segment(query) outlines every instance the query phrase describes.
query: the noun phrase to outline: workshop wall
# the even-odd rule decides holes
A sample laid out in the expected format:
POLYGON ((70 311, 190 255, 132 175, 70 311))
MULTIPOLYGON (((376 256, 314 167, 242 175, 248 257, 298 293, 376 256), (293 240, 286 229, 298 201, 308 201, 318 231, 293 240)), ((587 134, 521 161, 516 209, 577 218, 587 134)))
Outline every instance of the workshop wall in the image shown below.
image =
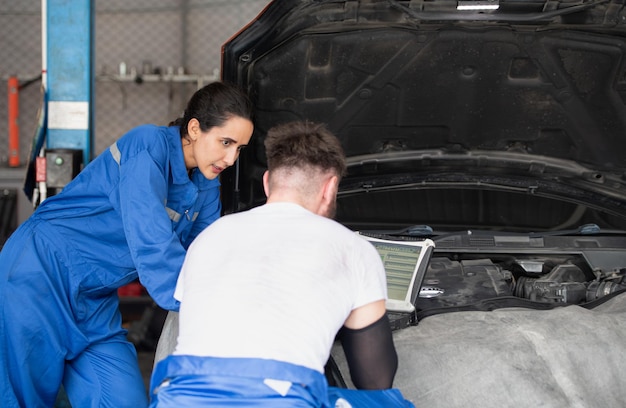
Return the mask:
MULTIPOLYGON (((143 123, 167 124, 181 114, 186 101, 197 88, 219 77, 221 45, 263 10, 270 0, 95 0, 95 67, 96 71, 94 153, 99 154, 130 128, 143 123)), ((36 127, 37 114, 42 102, 40 74, 42 61, 41 16, 41 0, 0 0, 0 77, 3 83, 0 87, 0 168, 9 167, 7 81, 10 76, 17 76, 20 84, 19 101, 20 166, 25 166, 36 127)))

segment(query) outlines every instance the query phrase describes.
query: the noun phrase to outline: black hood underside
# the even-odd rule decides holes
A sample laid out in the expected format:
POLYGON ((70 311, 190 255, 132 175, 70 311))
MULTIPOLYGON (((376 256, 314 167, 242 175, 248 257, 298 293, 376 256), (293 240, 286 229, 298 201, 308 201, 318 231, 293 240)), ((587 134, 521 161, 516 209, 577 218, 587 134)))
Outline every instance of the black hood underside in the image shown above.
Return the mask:
POLYGON ((367 221, 356 214, 369 211, 396 214, 399 223, 438 218, 442 203, 467 204, 467 215, 441 214, 442 223, 500 225, 514 224, 523 227, 553 228, 572 220, 611 218, 607 225, 620 226, 611 219, 624 213, 626 154, 626 77, 623 2, 594 1, 552 2, 552 11, 542 2, 500 2, 501 9, 493 13, 462 13, 452 9, 458 2, 440 1, 273 1, 259 17, 224 46, 223 78, 248 90, 257 109, 252 147, 242 154, 238 169, 228 172, 222 182, 234 186, 235 195, 226 197, 232 211, 257 205, 265 201, 260 181, 265 166, 263 138, 269 128, 279 123, 302 119, 325 123, 340 138, 351 164, 343 184, 345 200, 340 197, 338 217, 348 222, 367 221), (564 215, 548 224, 506 218, 500 206, 516 202, 530 213, 555 211, 564 215), (419 204, 406 211, 396 208, 403 203, 433 202, 437 196, 436 210, 418 210, 419 204), (355 208, 351 198, 358 192, 374 192, 355 208), (492 203, 495 210, 480 205, 486 200, 492 203), (589 211, 580 216, 581 204, 589 211), (565 201, 545 204, 554 198, 565 201))

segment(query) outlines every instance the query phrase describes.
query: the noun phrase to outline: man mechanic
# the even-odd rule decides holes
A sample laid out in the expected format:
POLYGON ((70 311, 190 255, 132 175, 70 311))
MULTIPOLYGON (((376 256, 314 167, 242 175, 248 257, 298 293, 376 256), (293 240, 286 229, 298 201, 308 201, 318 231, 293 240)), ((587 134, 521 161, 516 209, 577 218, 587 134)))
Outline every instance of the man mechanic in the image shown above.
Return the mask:
POLYGON ((345 158, 339 140, 322 125, 308 122, 292 122, 270 129, 265 140, 268 168, 262 179, 268 203, 250 210, 222 217, 202 232, 190 246, 176 288, 175 296, 181 303, 178 341, 174 353, 156 364, 151 383, 151 407, 197 406, 209 403, 223 406, 320 407, 343 406, 373 406, 373 400, 387 407, 412 407, 392 385, 398 362, 385 306, 386 294, 385 272, 379 255, 372 245, 333 219, 339 182, 346 169, 345 158), (323 370, 338 331, 355 386, 364 392, 328 387, 323 370))

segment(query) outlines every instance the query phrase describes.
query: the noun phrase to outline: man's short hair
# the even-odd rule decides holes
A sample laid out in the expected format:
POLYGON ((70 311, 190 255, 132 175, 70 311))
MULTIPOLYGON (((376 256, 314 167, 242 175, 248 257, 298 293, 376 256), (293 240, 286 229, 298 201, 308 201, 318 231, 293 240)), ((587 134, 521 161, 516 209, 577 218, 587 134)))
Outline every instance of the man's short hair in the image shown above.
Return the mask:
POLYGON ((269 130, 264 142, 266 151, 268 168, 270 171, 280 168, 300 168, 313 167, 318 168, 325 172, 330 170, 340 177, 346 173, 346 164, 344 152, 340 142, 323 124, 304 121, 296 121, 275 126, 269 130))

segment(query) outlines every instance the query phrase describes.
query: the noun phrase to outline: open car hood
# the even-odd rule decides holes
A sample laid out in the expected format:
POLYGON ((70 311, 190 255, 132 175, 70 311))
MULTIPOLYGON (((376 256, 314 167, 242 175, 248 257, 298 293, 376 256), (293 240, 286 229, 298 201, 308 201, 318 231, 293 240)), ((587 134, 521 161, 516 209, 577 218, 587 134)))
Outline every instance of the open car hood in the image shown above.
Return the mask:
POLYGON ((622 1, 449 1, 425 0, 399 1, 277 0, 223 46, 223 79, 248 89, 256 108, 255 131, 250 148, 243 151, 237 166, 222 175, 226 213, 249 208, 265 202, 261 179, 265 166, 263 138, 269 128, 279 123, 304 119, 326 123, 342 142, 350 162, 338 199, 338 220, 352 228, 402 228, 420 223, 441 231, 469 228, 527 231, 559 230, 591 223, 604 228, 626 229, 626 16, 622 1), (458 10, 458 5, 481 6, 484 10, 458 10))
MULTIPOLYGON (((236 166, 222 176, 224 207, 229 213, 264 203, 261 179, 265 167, 263 138, 269 128, 279 123, 304 119, 326 123, 342 142, 349 159, 348 173, 339 187, 337 219, 352 229, 402 240, 432 239, 436 244, 409 321, 391 319, 400 365, 394 383, 415 406, 448 407, 624 406, 626 388, 620 385, 626 354, 620 352, 625 335, 626 283, 626 46, 624 1, 584 0, 552 1, 512 0, 460 1, 416 0, 407 1, 277 0, 223 47, 223 78, 248 90, 256 106, 255 135, 236 166), (458 6, 481 6, 484 10, 458 10, 458 6)), ((339 368, 334 378, 339 385, 350 374, 341 348, 334 346, 332 355, 339 368)))

